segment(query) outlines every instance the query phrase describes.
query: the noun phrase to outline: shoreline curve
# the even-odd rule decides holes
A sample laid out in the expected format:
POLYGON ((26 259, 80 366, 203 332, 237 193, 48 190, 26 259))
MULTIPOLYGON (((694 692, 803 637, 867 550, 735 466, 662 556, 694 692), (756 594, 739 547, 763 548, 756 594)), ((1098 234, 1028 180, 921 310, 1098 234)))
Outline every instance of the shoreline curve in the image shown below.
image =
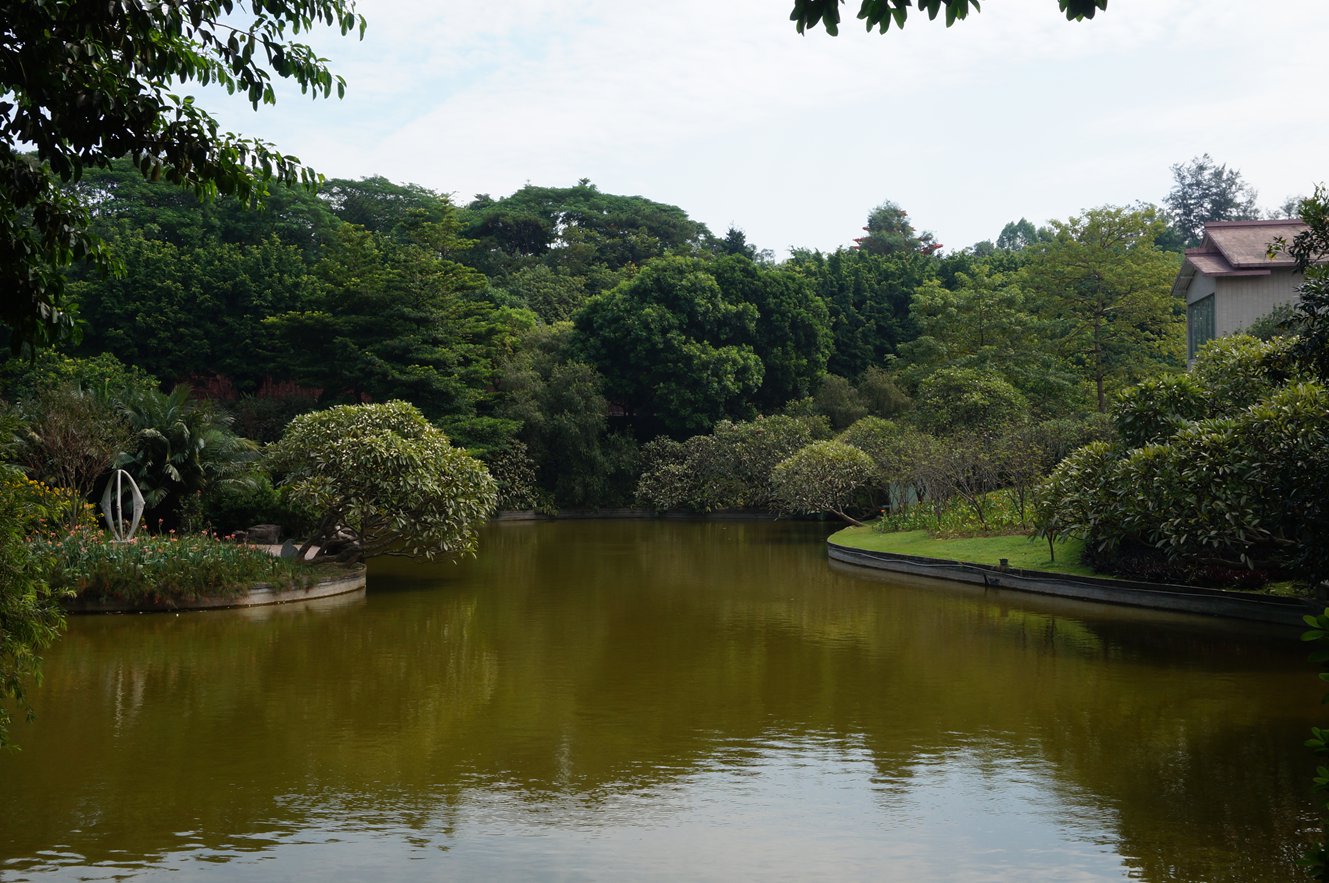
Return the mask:
POLYGON ((1324 606, 1307 600, 1177 585, 1123 580, 1107 577, 1078 576, 893 553, 865 550, 843 545, 827 539, 827 553, 830 560, 861 567, 947 581, 980 585, 989 590, 1006 590, 1087 601, 1167 611, 1238 619, 1304 628, 1303 615, 1321 613, 1324 606))

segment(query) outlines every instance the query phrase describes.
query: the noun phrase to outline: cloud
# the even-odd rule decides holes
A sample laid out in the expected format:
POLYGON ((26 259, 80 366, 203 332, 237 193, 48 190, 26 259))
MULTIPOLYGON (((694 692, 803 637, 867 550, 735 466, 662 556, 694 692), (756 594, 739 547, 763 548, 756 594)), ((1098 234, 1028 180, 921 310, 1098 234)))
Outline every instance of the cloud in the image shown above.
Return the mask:
POLYGON ((562 186, 588 176, 603 188, 672 201, 718 230, 737 222, 760 245, 832 248, 848 241, 873 205, 894 198, 952 247, 995 235, 1006 219, 1065 216, 1089 205, 1161 199, 1170 185, 1169 165, 1206 150, 1239 168, 1261 189, 1299 191, 1327 174, 1319 164, 1329 125, 1315 118, 1317 67, 1328 35, 1318 0, 1287 0, 1276 15, 1254 15, 1238 0, 1207 0, 1202 16, 1185 0, 1116 3, 1092 22, 1066 23, 1051 0, 1006 0, 949 29, 919 16, 901 32, 867 35, 851 20, 833 40, 820 31, 798 36, 781 4, 765 0, 676 0, 666 3, 516 1, 487 5, 380 0, 361 7, 371 22, 364 42, 320 38, 318 48, 350 82, 344 102, 282 101, 278 111, 247 117, 227 109, 222 116, 233 127, 267 136, 333 175, 384 175, 468 197, 480 191, 502 196, 527 182, 562 186))

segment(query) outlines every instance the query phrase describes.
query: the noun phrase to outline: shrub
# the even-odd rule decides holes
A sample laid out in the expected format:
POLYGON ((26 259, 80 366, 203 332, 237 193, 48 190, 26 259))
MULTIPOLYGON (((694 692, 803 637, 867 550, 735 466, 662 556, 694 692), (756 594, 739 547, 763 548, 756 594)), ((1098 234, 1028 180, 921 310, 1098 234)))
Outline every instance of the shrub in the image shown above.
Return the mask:
POLYGON ((25 407, 27 420, 21 431, 23 441, 22 458, 30 474, 42 478, 67 496, 64 510, 68 517, 67 527, 75 527, 80 517, 81 508, 97 481, 111 466, 113 457, 129 442, 129 432, 125 424, 105 401, 71 383, 44 390, 25 407))
POLYGON ((770 476, 774 500, 784 511, 813 514, 830 512, 852 524, 861 523, 846 513, 859 490, 871 480, 875 470, 873 460, 863 451, 838 441, 824 440, 811 443, 777 465, 770 476))
POLYGON ((478 530, 496 506, 496 483, 481 463, 450 444, 445 434, 429 423, 413 405, 400 401, 381 404, 341 406, 295 417, 280 441, 271 447, 270 467, 281 475, 293 501, 320 512, 320 527, 310 542, 321 542, 340 536, 352 537, 363 557, 389 554, 431 557, 442 554, 471 553, 476 547, 478 530))
POLYGON ((770 508, 773 500, 772 471, 778 464, 813 441, 830 433, 825 418, 777 415, 740 423, 721 421, 711 434, 694 436, 682 443, 661 438, 648 443, 643 450, 647 464, 638 482, 637 496, 640 501, 661 510, 683 508, 704 512, 725 509, 770 508))
POLYGON ((512 441, 506 446, 488 455, 485 459, 486 465, 497 484, 497 509, 502 510, 530 510, 536 507, 538 500, 535 465, 528 454, 526 446, 521 441, 512 441))
POLYGON ((1 463, 0 490, 0 747, 8 743, 12 708, 31 719, 34 714, 26 698, 27 686, 40 680, 41 667, 40 652, 56 638, 65 625, 59 602, 59 593, 51 588, 45 577, 51 563, 48 551, 26 540, 25 529, 34 517, 23 489, 23 479, 1 463))
POLYGON ((205 492, 202 497, 202 520, 210 529, 220 534, 233 534, 258 524, 276 524, 282 527, 282 536, 305 536, 317 526, 318 513, 305 506, 299 505, 275 487, 266 471, 259 469, 250 472, 243 480, 219 483, 205 492))
POLYGON ((262 582, 288 588, 307 585, 311 578, 309 569, 292 561, 279 559, 263 551, 207 534, 175 534, 141 535, 127 543, 116 542, 100 531, 83 529, 70 532, 39 534, 31 542, 37 553, 53 561, 49 578, 53 591, 71 591, 81 599, 170 606, 205 598, 235 598, 262 582))
POLYGON ((983 506, 985 524, 979 521, 973 506, 961 497, 956 496, 937 505, 918 505, 900 508, 894 511, 883 511, 880 519, 874 523, 874 529, 884 533, 919 530, 924 530, 936 536, 953 537, 976 536, 995 533, 1000 534, 1020 533, 1028 530, 1012 497, 1001 490, 987 493, 983 506))
POLYGON ((935 372, 922 381, 912 414, 920 429, 935 434, 951 434, 963 432, 978 432, 995 433, 1027 420, 1030 408, 1026 398, 1008 382, 998 375, 973 369, 944 368, 935 372))
POLYGON ((76 494, 65 488, 59 488, 25 476, 17 470, 0 468, 0 492, 12 495, 17 502, 20 530, 25 535, 43 531, 69 528, 71 522, 76 527, 97 527, 98 517, 93 505, 78 499, 76 494), (76 512, 70 513, 71 504, 76 507, 76 512))
POLYGON ((1207 394, 1210 406, 1209 416, 1220 416, 1234 414, 1266 398, 1296 374, 1292 353, 1294 341, 1286 338, 1263 341, 1247 335, 1234 335, 1209 341, 1199 349, 1190 373, 1207 394))
POLYGON ((1188 374, 1175 374, 1156 377, 1124 390, 1117 396, 1112 409, 1112 419, 1124 447, 1128 449, 1165 441, 1190 422, 1205 416, 1207 408, 1206 392, 1197 379, 1188 374))

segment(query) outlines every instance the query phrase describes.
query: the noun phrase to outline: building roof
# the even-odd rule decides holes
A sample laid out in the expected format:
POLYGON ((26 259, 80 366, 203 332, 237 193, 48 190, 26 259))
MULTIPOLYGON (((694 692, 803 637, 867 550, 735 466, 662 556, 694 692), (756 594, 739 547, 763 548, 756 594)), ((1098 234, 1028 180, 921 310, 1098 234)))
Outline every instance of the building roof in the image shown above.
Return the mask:
POLYGON ((1209 222, 1205 224, 1202 245, 1185 251, 1185 259, 1173 287, 1173 294, 1184 294, 1196 272, 1209 276, 1234 276, 1267 275, 1276 269, 1292 269, 1296 263, 1284 250, 1271 257, 1269 253, 1272 244, 1279 236, 1288 243, 1308 226, 1299 219, 1209 222))
POLYGON ((1271 258, 1269 254, 1270 246, 1278 236, 1289 243, 1298 233, 1308 228, 1300 219, 1286 220, 1240 221, 1212 222, 1206 223, 1204 240, 1198 249, 1188 249, 1186 254, 1217 254, 1234 269, 1270 269, 1281 266, 1292 266, 1295 261, 1284 251, 1271 258))

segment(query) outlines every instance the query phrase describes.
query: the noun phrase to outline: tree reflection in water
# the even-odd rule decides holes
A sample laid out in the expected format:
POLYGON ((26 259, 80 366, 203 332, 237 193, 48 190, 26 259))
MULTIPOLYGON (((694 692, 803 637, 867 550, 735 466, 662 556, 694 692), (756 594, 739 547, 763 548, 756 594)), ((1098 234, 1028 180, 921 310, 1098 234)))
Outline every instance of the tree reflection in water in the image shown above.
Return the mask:
POLYGON ((387 879, 457 875, 722 877, 755 875, 983 879, 995 877, 1247 881, 1291 879, 1314 815, 1303 738, 1318 709, 1317 685, 1296 641, 1233 624, 898 580, 826 563, 817 524, 651 522, 502 523, 487 530, 478 559, 452 564, 374 563, 368 597, 267 610, 77 619, 48 661, 37 724, 15 731, 24 750, 0 757, 0 874, 40 877, 44 870, 205 869, 228 861, 227 879, 301 873, 349 879, 369 867, 387 879))

